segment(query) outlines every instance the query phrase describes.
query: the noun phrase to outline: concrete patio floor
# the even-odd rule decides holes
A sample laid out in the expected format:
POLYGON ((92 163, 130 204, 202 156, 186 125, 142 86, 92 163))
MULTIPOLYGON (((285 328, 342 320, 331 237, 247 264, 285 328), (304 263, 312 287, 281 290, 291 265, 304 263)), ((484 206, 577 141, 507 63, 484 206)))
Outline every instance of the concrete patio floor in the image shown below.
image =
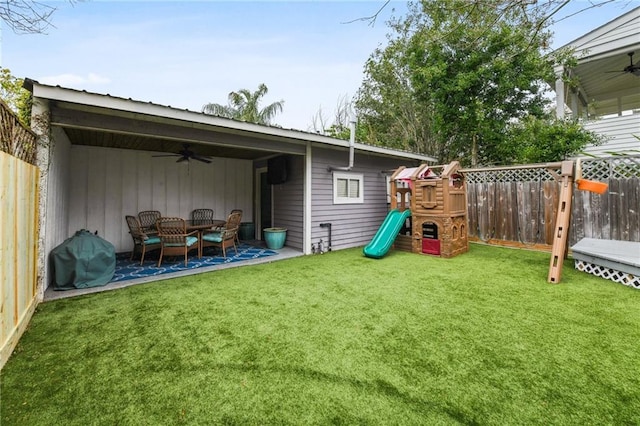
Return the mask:
MULTIPOLYGON (((80 289, 66 290, 54 290, 51 284, 45 291, 43 302, 79 296, 89 294, 119 289, 131 286, 191 275, 198 274, 225 269, 273 262, 304 255, 301 251, 286 246, 281 249, 275 250, 278 254, 273 256, 247 260, 207 267, 204 267, 142 278, 109 283, 103 286, 80 289)), ((261 241, 255 241, 251 243, 257 246, 263 245, 261 241)))

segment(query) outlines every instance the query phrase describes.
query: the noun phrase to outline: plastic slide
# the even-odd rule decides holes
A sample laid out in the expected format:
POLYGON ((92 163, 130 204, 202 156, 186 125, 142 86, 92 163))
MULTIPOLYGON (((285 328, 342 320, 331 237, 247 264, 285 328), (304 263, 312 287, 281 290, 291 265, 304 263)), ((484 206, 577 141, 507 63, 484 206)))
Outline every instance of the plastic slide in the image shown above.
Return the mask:
POLYGON ((364 247, 363 252, 365 256, 378 259, 383 257, 389 250, 405 221, 411 214, 411 210, 407 209, 401 212, 397 209, 395 209, 390 211, 370 243, 364 247))

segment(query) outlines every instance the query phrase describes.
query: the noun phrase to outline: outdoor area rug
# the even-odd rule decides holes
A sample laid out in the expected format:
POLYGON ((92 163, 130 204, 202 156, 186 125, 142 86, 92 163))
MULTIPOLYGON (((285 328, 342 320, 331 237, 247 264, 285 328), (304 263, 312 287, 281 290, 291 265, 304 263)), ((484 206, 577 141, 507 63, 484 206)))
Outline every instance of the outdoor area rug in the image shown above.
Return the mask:
POLYGON ((184 258, 180 256, 173 256, 165 257, 160 267, 157 266, 159 251, 153 251, 145 255, 145 261, 141 266, 139 256, 136 256, 132 262, 130 259, 130 253, 119 253, 116 257, 116 264, 115 273, 110 283, 147 277, 199 268, 219 265, 276 255, 276 251, 241 243, 238 247, 238 255, 232 248, 227 250, 227 258, 222 257, 221 253, 216 253, 214 249, 209 247, 205 249, 202 258, 198 259, 197 255, 195 250, 189 253, 188 264, 184 266, 184 258))

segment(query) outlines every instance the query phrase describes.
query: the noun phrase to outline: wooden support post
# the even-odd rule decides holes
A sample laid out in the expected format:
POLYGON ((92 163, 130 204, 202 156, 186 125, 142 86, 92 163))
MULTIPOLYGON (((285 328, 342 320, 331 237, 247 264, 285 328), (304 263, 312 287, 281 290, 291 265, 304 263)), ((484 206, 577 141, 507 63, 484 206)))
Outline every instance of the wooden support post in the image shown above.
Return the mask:
POLYGON ((563 161, 561 167, 561 183, 559 203, 555 225, 555 229, 553 237, 552 253, 548 277, 548 283, 560 283, 564 258, 567 252, 567 243, 569 232, 569 226, 571 211, 571 204, 573 188, 573 173, 574 165, 573 161, 563 161))

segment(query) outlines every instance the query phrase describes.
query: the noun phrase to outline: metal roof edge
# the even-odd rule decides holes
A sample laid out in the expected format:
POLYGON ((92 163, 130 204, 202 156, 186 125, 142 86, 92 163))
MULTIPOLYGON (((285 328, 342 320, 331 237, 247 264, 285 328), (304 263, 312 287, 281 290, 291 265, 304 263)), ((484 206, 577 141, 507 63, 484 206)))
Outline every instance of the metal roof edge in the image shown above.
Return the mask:
MULTIPOLYGON (((23 87, 31 92, 35 98, 40 98, 135 113, 190 122, 238 131, 304 142, 311 142, 340 147, 349 148, 349 141, 338 139, 315 133, 294 129, 286 129, 282 127, 256 124, 208 114, 198 111, 194 111, 148 102, 104 94, 75 89, 43 84, 29 78, 24 78, 23 87)), ((355 149, 362 151, 423 161, 438 161, 426 155, 376 146, 356 142, 355 149)))

